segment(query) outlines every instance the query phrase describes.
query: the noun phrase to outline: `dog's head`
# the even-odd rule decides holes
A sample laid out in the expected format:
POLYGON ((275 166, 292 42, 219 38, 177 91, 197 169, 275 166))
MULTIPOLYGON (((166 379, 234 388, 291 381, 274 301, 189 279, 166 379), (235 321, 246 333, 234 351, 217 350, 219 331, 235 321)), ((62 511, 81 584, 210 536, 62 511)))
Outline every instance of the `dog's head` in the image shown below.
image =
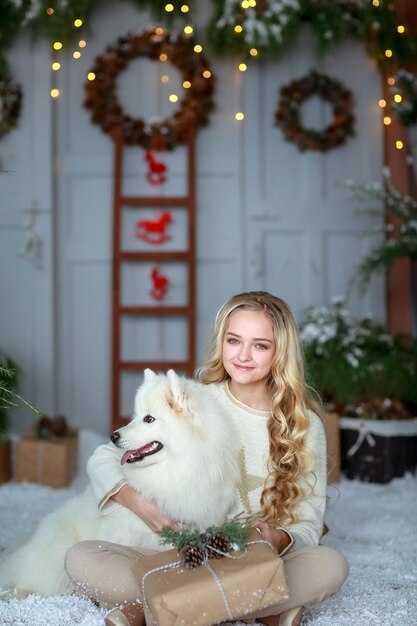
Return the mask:
POLYGON ((170 446, 178 435, 178 428, 182 428, 185 422, 193 421, 194 415, 188 405, 188 398, 185 379, 178 376, 172 369, 165 374, 158 374, 147 368, 144 373, 144 381, 136 393, 134 409, 134 417, 130 423, 112 433, 111 438, 113 443, 124 451, 121 460, 121 464, 138 462, 142 465, 149 465, 163 460, 170 446))

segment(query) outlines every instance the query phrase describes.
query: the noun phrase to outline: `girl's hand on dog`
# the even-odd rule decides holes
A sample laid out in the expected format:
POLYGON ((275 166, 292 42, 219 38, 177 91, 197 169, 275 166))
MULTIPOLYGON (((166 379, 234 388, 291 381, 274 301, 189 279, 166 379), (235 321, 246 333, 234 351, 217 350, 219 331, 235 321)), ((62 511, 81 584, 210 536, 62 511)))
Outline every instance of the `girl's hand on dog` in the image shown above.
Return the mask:
POLYGON ((146 525, 154 532, 159 533, 164 528, 169 528, 175 531, 181 530, 179 524, 161 512, 155 503, 147 500, 130 485, 126 484, 112 497, 116 502, 126 507, 143 520, 146 525))
POLYGON ((274 528, 267 523, 262 521, 258 521, 255 526, 262 537, 264 539, 274 547, 278 554, 281 554, 285 549, 291 542, 291 536, 283 530, 274 528))

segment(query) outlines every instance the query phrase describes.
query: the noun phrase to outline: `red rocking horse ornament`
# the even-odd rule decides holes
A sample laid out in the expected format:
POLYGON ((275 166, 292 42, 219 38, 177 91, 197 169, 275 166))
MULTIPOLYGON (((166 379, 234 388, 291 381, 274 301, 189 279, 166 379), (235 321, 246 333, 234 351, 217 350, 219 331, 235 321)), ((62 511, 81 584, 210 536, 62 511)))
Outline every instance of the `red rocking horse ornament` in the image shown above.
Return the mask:
POLYGON ((147 242, 153 244, 160 244, 171 239, 171 236, 166 232, 166 228, 174 221, 170 212, 163 212, 159 218, 153 221, 151 220, 140 220, 136 222, 136 228, 138 229, 135 235, 138 238, 142 239, 147 242))
POLYGON ((158 185, 163 184, 166 180, 166 174, 167 166, 163 163, 157 160, 151 150, 146 149, 144 158, 147 162, 148 166, 148 170, 146 176, 147 180, 153 185, 158 185))
POLYGON ((169 286, 169 281, 168 277, 163 275, 159 273, 159 268, 155 265, 151 270, 150 274, 152 282, 152 288, 149 293, 152 298, 156 300, 161 300, 165 298, 167 294, 169 286))

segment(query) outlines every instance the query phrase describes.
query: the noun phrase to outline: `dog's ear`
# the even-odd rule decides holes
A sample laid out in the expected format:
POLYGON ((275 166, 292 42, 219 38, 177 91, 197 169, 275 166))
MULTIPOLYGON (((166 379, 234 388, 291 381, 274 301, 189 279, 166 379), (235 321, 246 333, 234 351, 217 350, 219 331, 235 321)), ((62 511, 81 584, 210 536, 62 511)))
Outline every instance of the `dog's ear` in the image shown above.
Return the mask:
POLYGON ((184 383, 182 378, 178 376, 174 370, 171 369, 167 371, 167 379, 169 384, 170 394, 169 402, 172 403, 172 407, 178 411, 182 411, 185 407, 186 395, 185 390, 184 383))
POLYGON ((151 382, 149 381, 154 380, 157 378, 157 374, 152 370, 150 368, 146 368, 144 371, 144 382, 151 382))

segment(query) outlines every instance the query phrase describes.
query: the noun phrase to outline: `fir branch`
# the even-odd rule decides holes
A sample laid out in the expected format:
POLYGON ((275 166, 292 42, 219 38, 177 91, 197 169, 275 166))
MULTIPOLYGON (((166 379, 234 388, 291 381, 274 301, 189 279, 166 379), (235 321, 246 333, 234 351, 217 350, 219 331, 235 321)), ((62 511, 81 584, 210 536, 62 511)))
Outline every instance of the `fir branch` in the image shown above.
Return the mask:
POLYGON ((251 525, 247 523, 240 523, 231 521, 219 526, 209 526, 206 531, 202 532, 197 529, 184 529, 177 531, 167 528, 162 529, 160 536, 162 545, 170 544, 175 547, 180 551, 189 544, 198 545, 200 548, 205 549, 206 543, 211 536, 220 532, 230 544, 236 545, 239 549, 243 549, 245 542, 250 530, 251 525))

